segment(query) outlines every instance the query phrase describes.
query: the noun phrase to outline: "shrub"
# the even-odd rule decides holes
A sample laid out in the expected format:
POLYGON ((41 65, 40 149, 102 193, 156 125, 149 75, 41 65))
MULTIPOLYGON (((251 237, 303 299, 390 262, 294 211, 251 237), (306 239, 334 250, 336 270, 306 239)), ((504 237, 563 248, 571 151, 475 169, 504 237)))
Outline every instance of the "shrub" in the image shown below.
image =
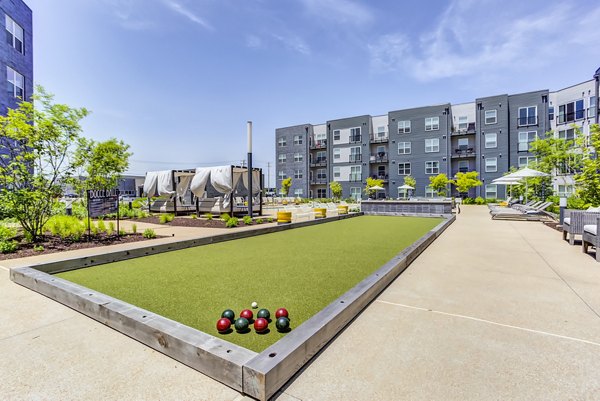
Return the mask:
POLYGON ((212 220, 213 218, 213 217, 212 213, 207 213, 203 216, 208 220, 212 220))
POLYGON ((148 229, 144 230, 143 235, 144 238, 151 239, 156 238, 156 234, 154 230, 153 229, 147 228, 148 229))
POLYGON ((230 217, 225 223, 226 227, 230 228, 233 227, 237 227, 239 223, 238 218, 234 217, 230 217))
POLYGON ((122 236, 123 236, 127 235, 126 231, 124 229, 120 229, 119 231, 119 235, 122 236))
POLYGON ((578 197, 573 195, 574 196, 570 196, 567 200, 567 208, 570 209, 578 209, 582 210, 583 209, 587 209, 590 205, 591 204, 586 204, 582 199, 578 197))
POLYGON ((272 217, 268 217, 267 220, 268 223, 272 223, 273 222, 273 218, 272 217))
POLYGON ((98 234, 105 233, 107 230, 106 226, 103 220, 98 220, 97 225, 97 232, 98 234))
POLYGON ((475 200, 473 198, 467 197, 462 200, 462 204, 466 205, 470 205, 475 204, 475 200))
POLYGON ((357 213, 360 212, 360 209, 356 207, 355 208, 351 208, 350 207, 349 212, 353 213, 357 213))
POLYGON ((1 225, 0 226, 0 241, 4 241, 9 240, 13 238, 17 235, 17 229, 12 227, 1 225))
POLYGON ((18 244, 16 241, 12 240, 2 240, 4 241, 0 241, 0 253, 6 254, 7 253, 12 253, 16 252, 18 248, 18 244))
POLYGON ((166 224, 168 222, 168 218, 166 214, 161 214, 159 217, 159 223, 162 224, 166 224))
POLYGON ((135 199, 137 200, 132 201, 132 208, 137 209, 141 209, 142 205, 142 204, 139 200, 135 199))
POLYGON ((247 215, 243 217, 243 221, 245 225, 252 225, 253 221, 252 217, 247 215))
POLYGON ((132 233, 135 234, 137 234, 137 225, 135 224, 133 224, 131 230, 132 228, 132 233))
POLYGON ((196 214, 192 214, 191 217, 191 219, 197 219, 197 215, 196 214))
POLYGON ((257 220, 256 218, 256 224, 261 224, 263 223, 263 219, 262 218, 258 218, 257 220))
POLYGON ((80 241, 85 233, 87 227, 87 223, 85 223, 76 217, 74 216, 57 215, 50 218, 44 227, 44 232, 50 231, 53 236, 57 236, 64 240, 80 241))
POLYGON ((228 213, 223 213, 220 215, 220 219, 224 222, 227 223, 228 220, 232 218, 231 217, 228 213))
POLYGON ((475 204, 479 205, 483 205, 487 203, 486 202, 485 199, 481 197, 477 197, 476 199, 475 197, 475 204))
POLYGON ((108 226, 107 231, 107 235, 112 235, 115 231, 115 223, 111 221, 108 226))
POLYGON ((43 252, 45 249, 43 245, 37 245, 33 247, 33 250, 36 252, 43 252))

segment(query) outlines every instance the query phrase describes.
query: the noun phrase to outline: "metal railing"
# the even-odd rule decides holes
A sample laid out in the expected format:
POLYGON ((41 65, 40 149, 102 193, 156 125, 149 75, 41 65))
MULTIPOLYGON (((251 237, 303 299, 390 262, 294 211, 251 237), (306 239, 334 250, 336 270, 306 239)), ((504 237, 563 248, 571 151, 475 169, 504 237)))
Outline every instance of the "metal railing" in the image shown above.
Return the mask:
POLYGON ((369 162, 372 163, 387 163, 388 161, 388 157, 387 153, 378 153, 376 154, 372 154, 371 153, 369 162))
POLYGON ((327 164, 327 159, 325 158, 317 158, 315 159, 310 161, 310 167, 319 167, 326 166, 327 164))
POLYGON ((362 180, 362 175, 360 174, 350 174, 349 177, 349 182, 361 182, 362 180))
POLYGON ((538 119, 537 114, 536 116, 520 117, 518 119, 518 126, 527 126, 538 125, 538 119))
POLYGON ((349 162, 358 162, 362 161, 362 154, 353 154, 349 155, 349 162))
POLYGON ((385 143, 389 141, 389 138, 386 132, 385 136, 381 137, 376 135, 371 135, 370 138, 370 142, 373 143, 385 143))
POLYGON ((312 141, 311 139, 310 144, 310 149, 323 149, 327 147, 327 142, 326 140, 322 140, 312 141))
POLYGON ((361 142, 362 138, 362 136, 360 135, 351 135, 349 138, 349 142, 352 143, 354 143, 361 142))

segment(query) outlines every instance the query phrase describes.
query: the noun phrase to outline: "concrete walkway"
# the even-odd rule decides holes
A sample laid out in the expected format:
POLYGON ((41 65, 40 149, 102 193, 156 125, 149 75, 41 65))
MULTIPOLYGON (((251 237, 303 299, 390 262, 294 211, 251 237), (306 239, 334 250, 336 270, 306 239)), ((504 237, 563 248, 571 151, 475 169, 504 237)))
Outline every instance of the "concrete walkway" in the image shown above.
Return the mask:
MULTIPOLYGON (((485 207, 464 207, 455 223, 433 244, 345 330, 283 389, 277 400, 363 400, 600 399, 600 266, 591 255, 582 255, 580 246, 569 246, 556 231, 535 222, 492 221, 485 207)), ((74 311, 9 281, 7 269, 0 268, 0 399, 80 399, 242 400, 240 394, 74 311)), ((23 261, 9 261, 0 264, 14 266, 23 261)))

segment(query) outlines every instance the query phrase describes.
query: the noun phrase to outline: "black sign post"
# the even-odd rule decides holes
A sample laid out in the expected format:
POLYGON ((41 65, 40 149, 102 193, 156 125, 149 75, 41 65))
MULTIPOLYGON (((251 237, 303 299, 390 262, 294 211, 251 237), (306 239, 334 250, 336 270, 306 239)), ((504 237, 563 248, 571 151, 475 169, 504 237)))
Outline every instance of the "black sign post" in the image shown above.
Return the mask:
POLYGON ((119 224, 120 220, 119 215, 119 196, 120 192, 119 189, 113 189, 111 190, 87 190, 88 220, 88 238, 91 238, 91 225, 90 218, 94 218, 108 214, 115 213, 117 217, 117 237, 119 237, 119 224))

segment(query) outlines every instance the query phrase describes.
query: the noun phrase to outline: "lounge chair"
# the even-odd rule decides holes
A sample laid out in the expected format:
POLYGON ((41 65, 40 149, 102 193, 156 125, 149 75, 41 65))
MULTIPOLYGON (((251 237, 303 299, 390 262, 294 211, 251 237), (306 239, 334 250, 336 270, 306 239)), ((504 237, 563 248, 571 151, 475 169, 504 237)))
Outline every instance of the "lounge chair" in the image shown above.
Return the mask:
POLYGON ((207 198, 203 199, 198 199, 198 205, 197 212, 200 213, 208 213, 212 212, 212 209, 217 201, 217 198, 207 198))
POLYGON ((600 217, 600 211, 595 211, 573 210, 567 209, 565 211, 565 215, 562 226, 563 234, 563 239, 567 241, 567 236, 570 245, 574 245, 575 235, 583 235, 583 229, 585 225, 591 225, 596 224, 597 217, 600 217))
POLYGON ((600 246, 600 237, 598 234, 598 228, 600 225, 600 216, 596 220, 595 224, 585 225, 583 226, 582 245, 582 249, 584 253, 587 253, 590 246, 595 247, 596 251, 596 255, 595 257, 597 262, 600 262, 600 252, 597 250, 600 246))
POLYGON ((512 208, 505 208, 501 210, 491 211, 492 219, 497 220, 511 220, 534 221, 539 221, 551 219, 548 215, 544 213, 545 209, 552 205, 552 202, 544 202, 540 204, 540 205, 519 210, 512 208))

